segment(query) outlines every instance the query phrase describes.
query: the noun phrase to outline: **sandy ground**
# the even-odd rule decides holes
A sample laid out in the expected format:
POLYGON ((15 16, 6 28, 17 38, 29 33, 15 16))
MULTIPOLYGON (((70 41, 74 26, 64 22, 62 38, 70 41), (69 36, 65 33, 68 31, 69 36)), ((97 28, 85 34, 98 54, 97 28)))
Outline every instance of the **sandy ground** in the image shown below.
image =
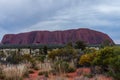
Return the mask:
POLYGON ((25 78, 24 80, 114 80, 110 77, 107 77, 103 75, 97 75, 92 78, 89 78, 85 77, 82 75, 81 74, 85 74, 90 73, 90 69, 88 68, 80 68, 76 70, 76 72, 71 73, 63 74, 59 76, 57 76, 49 75, 49 78, 47 78, 44 76, 40 76, 38 75, 39 71, 34 71, 34 73, 33 74, 29 74, 29 78, 25 78), (78 72, 81 72, 83 73, 79 73, 79 74, 78 76, 78 72))

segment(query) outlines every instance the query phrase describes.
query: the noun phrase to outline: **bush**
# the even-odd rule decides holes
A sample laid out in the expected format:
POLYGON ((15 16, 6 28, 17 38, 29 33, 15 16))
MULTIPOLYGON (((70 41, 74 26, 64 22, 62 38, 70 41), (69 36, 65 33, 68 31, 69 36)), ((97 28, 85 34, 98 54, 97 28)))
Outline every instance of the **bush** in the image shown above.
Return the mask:
POLYGON ((38 75, 45 75, 43 76, 48 77, 48 72, 46 71, 42 72, 39 72, 38 75))
POLYGON ((29 70, 30 75, 31 74, 35 72, 33 70, 29 70))
POLYGON ((84 74, 84 76, 88 78, 91 78, 95 75, 91 74, 84 74))
POLYGON ((53 66, 53 70, 59 73, 62 72, 71 73, 69 72, 74 72, 75 70, 75 68, 70 66, 69 64, 70 63, 62 60, 58 60, 60 61, 56 61, 53 66))
POLYGON ((120 79, 120 47, 106 47, 104 48, 100 50, 99 49, 99 54, 98 52, 95 58, 93 58, 92 65, 98 66, 102 69, 98 71, 102 71, 103 73, 106 72, 116 79, 120 80, 118 79, 120 79))
POLYGON ((24 75, 27 70, 26 71, 27 67, 26 69, 25 65, 19 65, 15 66, 12 66, 3 68, 3 72, 5 79, 6 80, 21 80, 24 76, 24 75), (12 73, 12 74, 11 75, 11 73, 12 73))
POLYGON ((75 58, 78 52, 76 52, 78 51, 71 47, 67 47, 65 48, 52 50, 48 55, 49 58, 53 60, 57 59, 58 60, 70 61, 71 59, 75 58))
POLYGON ((44 62, 44 61, 46 57, 45 55, 41 55, 37 57, 37 60, 41 61, 39 62, 44 62))
POLYGON ((4 80, 5 78, 6 77, 2 74, 0 74, 0 79, 4 80))
POLYGON ((57 73, 55 70, 51 70, 50 73, 52 73, 54 75, 58 74, 57 73))
POLYGON ((84 54, 80 57, 79 64, 85 66, 90 66, 92 61, 95 56, 96 53, 90 53, 88 54, 84 54))
POLYGON ((109 76, 111 76, 116 80, 120 80, 120 73, 119 72, 114 74, 112 74, 114 73, 110 71, 106 74, 109 76))
POLYGON ((29 77, 29 72, 27 71, 26 70, 23 76, 24 78, 29 77))
POLYGON ((28 62, 29 62, 33 59, 32 58, 30 54, 26 54, 22 55, 22 57, 23 61, 28 62))
POLYGON ((31 59, 30 63, 31 61, 31 68, 34 68, 36 65, 36 61, 33 57, 33 59, 31 59))
POLYGON ((84 41, 80 41, 80 40, 75 43, 75 48, 78 49, 84 50, 86 47, 86 45, 84 41))
POLYGON ((23 60, 21 55, 16 53, 17 52, 15 52, 11 53, 7 58, 6 61, 12 64, 18 64, 22 62, 23 60))
POLYGON ((71 67, 70 66, 67 70, 68 73, 75 72, 76 69, 71 67))
POLYGON ((35 70, 39 70, 39 67, 35 66, 34 69, 35 70))
POLYGON ((58 72, 67 72, 67 71, 69 67, 69 66, 68 62, 60 60, 58 61, 56 61, 53 66, 53 69, 58 72))
POLYGON ((120 55, 117 56, 117 55, 114 57, 110 58, 109 63, 110 63, 109 66, 109 72, 107 73, 111 74, 109 75, 115 78, 116 80, 120 80, 120 55))

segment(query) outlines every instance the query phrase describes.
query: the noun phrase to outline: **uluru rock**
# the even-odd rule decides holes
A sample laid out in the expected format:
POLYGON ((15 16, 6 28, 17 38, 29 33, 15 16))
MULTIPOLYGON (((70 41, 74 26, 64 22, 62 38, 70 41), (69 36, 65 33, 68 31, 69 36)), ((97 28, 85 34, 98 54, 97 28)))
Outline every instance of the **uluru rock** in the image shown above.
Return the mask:
POLYGON ((79 40, 86 42, 88 44, 100 44, 104 42, 102 41, 109 40, 112 44, 114 43, 112 39, 106 34, 101 32, 89 29, 83 28, 79 29, 75 29, 60 31, 35 31, 23 33, 15 34, 8 34, 4 35, 3 39, 2 40, 2 44, 65 44, 69 42, 73 42, 73 43, 79 40))

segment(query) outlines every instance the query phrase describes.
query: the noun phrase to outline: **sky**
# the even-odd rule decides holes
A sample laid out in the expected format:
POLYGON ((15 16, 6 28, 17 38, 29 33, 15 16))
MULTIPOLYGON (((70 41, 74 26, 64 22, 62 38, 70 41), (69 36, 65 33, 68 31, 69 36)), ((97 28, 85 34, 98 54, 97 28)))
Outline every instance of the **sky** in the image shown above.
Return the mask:
POLYGON ((83 28, 87 28, 103 32, 107 34, 113 39, 115 43, 120 44, 120 0, 0 0, 0 40, 2 40, 2 37, 6 34, 14 34, 23 32, 27 32, 37 30, 51 30, 49 31, 60 30, 74 29, 83 28))

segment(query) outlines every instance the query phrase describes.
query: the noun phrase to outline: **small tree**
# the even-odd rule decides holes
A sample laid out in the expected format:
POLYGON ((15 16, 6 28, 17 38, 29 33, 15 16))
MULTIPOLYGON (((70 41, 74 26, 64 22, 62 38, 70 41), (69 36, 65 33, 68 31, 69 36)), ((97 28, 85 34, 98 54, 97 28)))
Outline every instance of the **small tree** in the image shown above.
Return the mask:
POLYGON ((73 47, 73 46, 72 42, 69 42, 65 45, 68 47, 73 47))
POLYGON ((90 66, 91 59, 92 59, 90 54, 85 54, 81 56, 80 59, 79 64, 86 66, 90 66))
POLYGON ((0 51, 0 58, 2 58, 6 57, 5 53, 2 51, 0 51))
POLYGON ((7 57, 6 61, 12 64, 18 64, 23 61, 22 56, 21 55, 16 53, 16 51, 12 51, 10 52, 11 54, 7 57))
POLYGON ((78 49, 84 50, 86 48, 86 44, 82 41, 77 41, 75 44, 75 48, 78 49))
POLYGON ((43 63, 46 57, 45 55, 41 55, 37 57, 38 60, 43 63))
POLYGON ((32 58, 30 54, 26 54, 22 55, 22 60, 25 62, 29 62, 33 59, 32 58))
POLYGON ((56 69, 54 70, 60 73, 65 73, 68 72, 66 73, 73 72, 75 71, 75 68, 71 67, 68 62, 61 60, 59 60, 55 62, 53 66, 53 69, 56 69))
POLYGON ((62 49, 58 49, 51 51, 48 55, 48 57, 54 60, 54 59, 59 58, 61 60, 69 61, 76 57, 76 56, 78 52, 74 49, 71 47, 67 47, 62 49))
POLYGON ((43 49, 44 54, 46 55, 47 54, 47 50, 48 50, 47 46, 44 46, 43 49))

